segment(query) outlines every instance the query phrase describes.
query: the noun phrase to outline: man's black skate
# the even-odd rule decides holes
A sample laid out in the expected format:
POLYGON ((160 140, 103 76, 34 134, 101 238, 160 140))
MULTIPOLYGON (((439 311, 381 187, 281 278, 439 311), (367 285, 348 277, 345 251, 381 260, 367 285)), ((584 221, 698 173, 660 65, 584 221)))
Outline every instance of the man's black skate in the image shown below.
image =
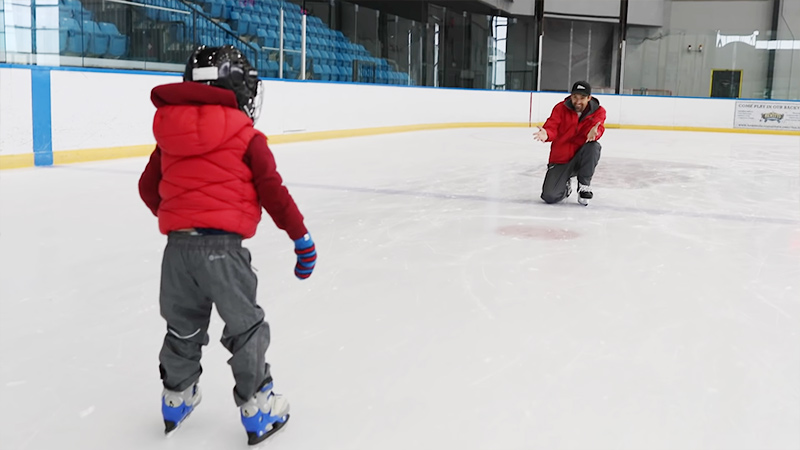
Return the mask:
POLYGON ((578 191, 579 195, 578 201, 581 205, 588 206, 589 200, 593 199, 593 193, 589 185, 584 185, 579 183, 578 191))

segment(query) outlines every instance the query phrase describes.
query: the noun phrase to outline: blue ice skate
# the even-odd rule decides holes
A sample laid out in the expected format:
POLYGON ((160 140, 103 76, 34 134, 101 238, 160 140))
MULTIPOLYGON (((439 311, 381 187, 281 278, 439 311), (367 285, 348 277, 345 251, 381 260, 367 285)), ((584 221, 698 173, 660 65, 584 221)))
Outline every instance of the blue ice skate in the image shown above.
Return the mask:
POLYGON ((248 444, 253 445, 257 444, 265 440, 283 427, 289 419, 289 403, 283 396, 272 393, 273 383, 271 382, 265 386, 252 398, 246 403, 240 407, 241 419, 248 436, 248 444))
POLYGON ((162 396, 162 411, 165 427, 165 433, 169 434, 180 426, 180 425, 193 411, 200 402, 202 398, 201 392, 196 383, 185 390, 181 392, 164 389, 162 396))

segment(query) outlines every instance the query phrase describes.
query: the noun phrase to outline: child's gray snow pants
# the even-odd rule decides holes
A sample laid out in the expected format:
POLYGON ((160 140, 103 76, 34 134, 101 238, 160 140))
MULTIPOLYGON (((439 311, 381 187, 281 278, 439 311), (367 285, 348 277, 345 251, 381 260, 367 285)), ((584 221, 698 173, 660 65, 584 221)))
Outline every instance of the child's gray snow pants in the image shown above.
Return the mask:
POLYGON ((233 354, 229 361, 235 381, 233 392, 236 405, 240 406, 253 397, 262 386, 271 380, 269 366, 265 360, 265 354, 270 342, 270 330, 263 311, 256 302, 257 278, 251 267, 251 256, 249 250, 242 247, 242 238, 236 234, 213 235, 200 235, 174 231, 169 236, 163 257, 160 293, 160 311, 167 324, 167 331, 159 357, 161 376, 165 389, 183 391, 199 380, 201 372, 201 348, 209 342, 208 329, 213 303, 225 324, 220 342, 233 354))

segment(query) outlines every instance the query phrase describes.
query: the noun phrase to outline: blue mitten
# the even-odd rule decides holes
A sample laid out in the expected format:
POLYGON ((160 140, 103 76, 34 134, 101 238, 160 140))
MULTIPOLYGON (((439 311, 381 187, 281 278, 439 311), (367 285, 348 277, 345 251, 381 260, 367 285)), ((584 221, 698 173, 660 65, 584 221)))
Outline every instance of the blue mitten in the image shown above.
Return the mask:
POLYGON ((307 232, 304 236, 294 241, 295 248, 295 252, 297 256, 297 262, 294 270, 296 277, 302 280, 309 277, 314 269, 316 261, 316 254, 315 245, 310 235, 307 232))

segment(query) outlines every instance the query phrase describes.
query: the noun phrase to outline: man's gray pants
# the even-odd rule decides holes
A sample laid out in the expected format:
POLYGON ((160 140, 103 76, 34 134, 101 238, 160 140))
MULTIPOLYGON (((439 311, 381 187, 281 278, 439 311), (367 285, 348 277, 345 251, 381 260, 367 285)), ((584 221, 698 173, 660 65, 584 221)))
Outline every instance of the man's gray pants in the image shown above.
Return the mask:
POLYGON ((225 324, 220 343, 233 354, 229 361, 235 381, 233 392, 236 405, 240 406, 253 397, 258 390, 271 379, 265 354, 270 342, 270 330, 263 311, 256 302, 257 278, 251 267, 251 256, 249 250, 242 247, 242 238, 237 235, 193 235, 186 233, 174 232, 169 235, 163 258, 160 297, 160 313, 167 323, 167 333, 159 356, 161 376, 165 389, 183 391, 199 380, 202 371, 201 364, 202 347, 209 342, 208 329, 213 303, 225 324))
POLYGON ((567 184, 571 178, 577 176, 578 184, 590 185, 596 167, 600 158, 601 146, 596 140, 585 144, 578 150, 573 158, 567 164, 549 164, 547 172, 543 184, 541 198, 547 203, 555 203, 564 200, 567 195, 567 184))

